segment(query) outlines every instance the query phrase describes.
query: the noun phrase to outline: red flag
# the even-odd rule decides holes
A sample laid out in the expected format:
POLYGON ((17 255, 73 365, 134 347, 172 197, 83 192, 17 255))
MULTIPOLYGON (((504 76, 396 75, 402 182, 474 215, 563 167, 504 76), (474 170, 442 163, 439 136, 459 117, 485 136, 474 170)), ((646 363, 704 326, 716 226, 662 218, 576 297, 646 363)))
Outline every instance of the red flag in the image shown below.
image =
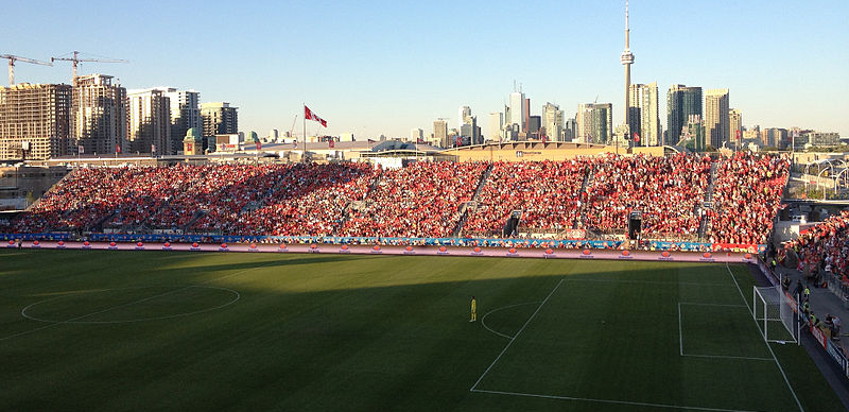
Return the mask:
POLYGON ((116 153, 120 154, 121 153, 122 149, 120 145, 121 144, 116 144, 115 149, 116 153))
POLYGON ((332 138, 328 141, 329 147, 330 148, 334 148, 335 146, 335 142, 332 138))
POLYGON ((256 141, 255 143, 256 147, 256 150, 261 150, 261 143, 260 141, 256 141))
POLYGON ((313 120, 319 122, 323 127, 327 127, 327 122, 323 119, 319 117, 314 113, 306 106, 304 106, 305 115, 304 113, 304 115, 305 119, 309 120, 313 120))
POLYGON ((633 139, 635 142, 639 142, 640 141, 640 137, 638 133, 634 132, 636 133, 633 133, 633 139))

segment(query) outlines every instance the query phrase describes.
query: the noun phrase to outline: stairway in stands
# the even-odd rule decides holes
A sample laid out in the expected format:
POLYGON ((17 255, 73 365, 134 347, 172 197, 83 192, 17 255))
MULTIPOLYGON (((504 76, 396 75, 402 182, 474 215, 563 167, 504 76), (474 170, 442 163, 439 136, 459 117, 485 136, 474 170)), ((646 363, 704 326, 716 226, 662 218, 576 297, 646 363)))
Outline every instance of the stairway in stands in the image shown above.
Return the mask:
POLYGON ((590 185, 594 170, 591 167, 585 174, 581 188, 579 192, 581 205, 580 214, 579 220, 574 221, 571 229, 579 229, 579 222, 586 222, 586 217, 585 210, 587 206, 589 195, 588 197, 587 189, 590 185))
MULTIPOLYGON (((713 193, 715 184, 716 172, 719 160, 718 160, 711 163, 710 177, 708 187, 705 192, 705 199, 702 206, 703 209, 713 209, 713 193)), ((707 214, 703 214, 700 220, 699 230, 698 235, 700 239, 704 240, 709 222, 709 218, 707 214)))
POLYGON ((477 187, 471 200, 460 205, 459 210, 461 216, 452 232, 452 237, 456 238, 461 237, 462 233, 463 227, 469 215, 476 210, 483 187, 488 180, 492 172, 495 163, 490 163, 482 174, 477 187))
POLYGON ((339 236, 339 231, 346 223, 350 218, 352 210, 357 211, 362 210, 372 203, 370 196, 372 192, 376 191, 382 179, 382 172, 378 171, 374 176, 362 200, 357 201, 353 201, 346 205, 343 211, 341 220, 340 218, 337 224, 330 233, 331 236, 339 236))

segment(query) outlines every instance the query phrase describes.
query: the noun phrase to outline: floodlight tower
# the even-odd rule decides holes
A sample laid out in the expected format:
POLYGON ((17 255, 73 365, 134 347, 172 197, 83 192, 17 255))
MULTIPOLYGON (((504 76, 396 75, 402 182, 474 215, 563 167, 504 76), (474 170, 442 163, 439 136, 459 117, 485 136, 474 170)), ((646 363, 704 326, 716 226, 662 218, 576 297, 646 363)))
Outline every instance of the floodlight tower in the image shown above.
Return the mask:
POLYGON ((626 138, 630 137, 630 132, 629 128, 630 124, 630 118, 629 114, 630 108, 630 95, 631 73, 631 66, 634 61, 634 55, 630 52, 629 37, 629 0, 625 0, 625 47, 620 59, 622 65, 624 65, 625 88, 624 111, 624 119, 626 134, 627 132, 626 138))

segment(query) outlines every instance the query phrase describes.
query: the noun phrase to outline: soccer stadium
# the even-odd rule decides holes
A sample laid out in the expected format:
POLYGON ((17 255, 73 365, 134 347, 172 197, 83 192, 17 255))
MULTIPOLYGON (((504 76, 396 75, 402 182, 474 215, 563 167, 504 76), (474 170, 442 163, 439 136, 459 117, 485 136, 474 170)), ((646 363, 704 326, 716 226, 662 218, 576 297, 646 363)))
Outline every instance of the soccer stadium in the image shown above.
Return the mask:
POLYGON ((833 207, 788 240, 779 239, 777 226, 790 209, 787 195, 792 163, 788 155, 738 152, 721 154, 620 155, 611 153, 534 161, 442 161, 411 158, 394 168, 370 161, 300 162, 184 162, 74 167, 25 210, 0 218, 0 303, 1 403, 6 410, 353 410, 782 411, 826 411, 847 409, 847 360, 840 332, 840 295, 849 283, 849 212, 833 207))

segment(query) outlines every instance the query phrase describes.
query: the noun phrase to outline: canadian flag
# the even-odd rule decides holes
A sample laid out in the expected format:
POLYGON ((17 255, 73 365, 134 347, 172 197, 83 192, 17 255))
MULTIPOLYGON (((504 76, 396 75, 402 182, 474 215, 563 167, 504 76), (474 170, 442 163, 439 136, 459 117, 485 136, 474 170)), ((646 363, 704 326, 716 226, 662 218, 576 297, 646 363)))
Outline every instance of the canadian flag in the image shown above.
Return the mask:
POLYGON ((640 142, 640 135, 638 133, 634 132, 633 135, 633 140, 636 142, 640 142))
POLYGON ((313 120, 319 122, 323 127, 327 127, 327 122, 323 119, 319 117, 314 113, 306 106, 304 106, 305 115, 304 113, 304 115, 305 119, 309 120, 313 120))

